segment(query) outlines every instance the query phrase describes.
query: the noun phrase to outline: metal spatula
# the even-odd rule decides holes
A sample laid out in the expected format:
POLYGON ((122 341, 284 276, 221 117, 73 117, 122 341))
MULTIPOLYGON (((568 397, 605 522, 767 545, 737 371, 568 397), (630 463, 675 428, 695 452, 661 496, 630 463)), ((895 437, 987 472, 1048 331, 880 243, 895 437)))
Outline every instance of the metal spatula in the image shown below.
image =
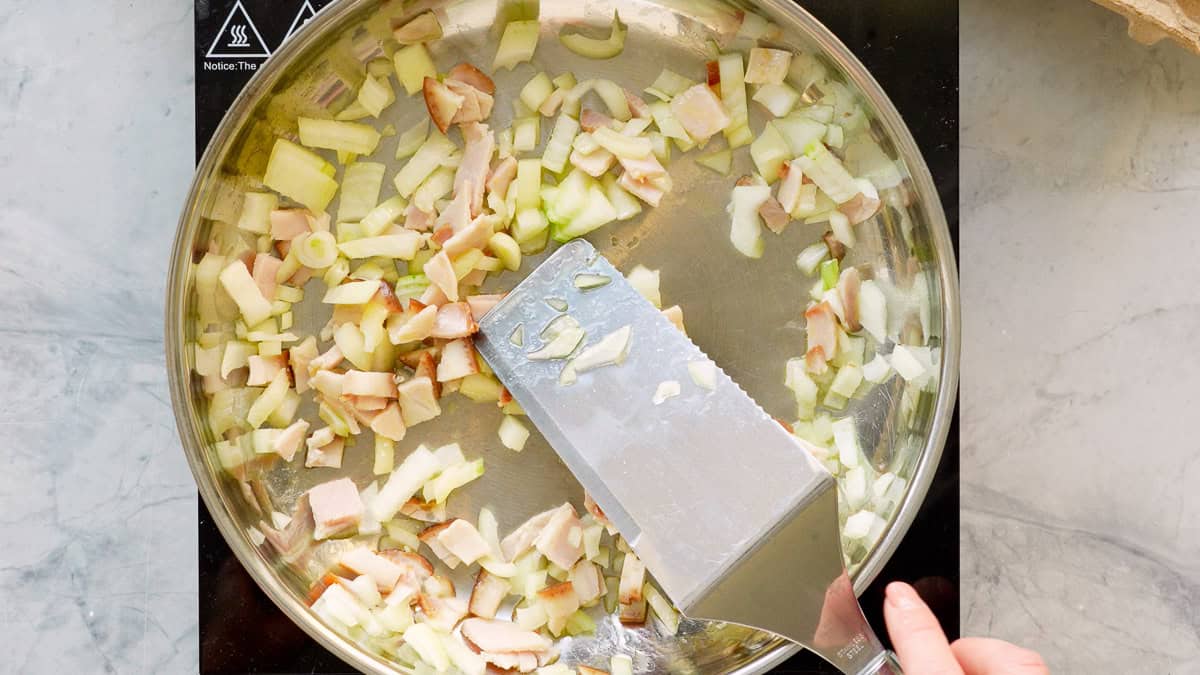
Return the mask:
POLYGON ((599 254, 585 241, 577 240, 562 246, 481 320, 477 348, 533 422, 646 565, 671 600, 688 617, 734 622, 777 633, 814 651, 848 674, 900 673, 893 655, 884 649, 863 616, 843 564, 837 518, 837 493, 833 477, 599 254), (580 329, 583 333, 570 358, 544 358, 571 349, 580 329), (590 350, 607 338, 608 349, 590 350))

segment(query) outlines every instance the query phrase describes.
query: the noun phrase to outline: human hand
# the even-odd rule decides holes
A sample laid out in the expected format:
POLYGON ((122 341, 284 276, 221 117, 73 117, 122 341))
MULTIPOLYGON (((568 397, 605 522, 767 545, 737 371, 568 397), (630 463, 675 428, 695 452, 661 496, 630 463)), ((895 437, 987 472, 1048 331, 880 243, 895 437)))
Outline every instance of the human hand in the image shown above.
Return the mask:
POLYGON ((905 675, 1049 675, 1049 671, 1039 654, 1004 641, 986 638, 962 638, 950 644, 934 615, 912 587, 902 582, 894 582, 887 585, 884 613, 887 628, 905 675))

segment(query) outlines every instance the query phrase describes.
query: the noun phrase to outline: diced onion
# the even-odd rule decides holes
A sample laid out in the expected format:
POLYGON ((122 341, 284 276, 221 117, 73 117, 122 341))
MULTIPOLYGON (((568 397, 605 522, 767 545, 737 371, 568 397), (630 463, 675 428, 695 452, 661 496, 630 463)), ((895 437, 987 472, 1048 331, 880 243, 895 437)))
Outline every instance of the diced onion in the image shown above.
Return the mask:
POLYGON ((385 164, 370 162, 357 162, 345 168, 337 217, 337 222, 358 221, 367 215, 377 204, 385 170, 385 164))
POLYGON ((437 169, 456 147, 448 137, 440 133, 431 132, 408 162, 396 175, 393 181, 396 188, 401 196, 407 198, 437 169))
POLYGON ((623 362, 627 355, 631 336, 631 326, 626 325, 607 335, 595 344, 581 352, 572 362, 576 372, 581 373, 608 365, 618 365, 623 362))
POLYGON ((428 135, 430 120, 428 117, 422 117, 420 121, 399 134, 395 154, 395 159, 399 160, 413 155, 421 146, 428 135))
POLYGON ((422 90, 424 80, 428 77, 437 77, 437 69, 425 45, 419 43, 406 46, 396 51, 393 57, 393 64, 399 81, 410 96, 422 90))
POLYGON ((498 432, 501 443, 507 448, 516 452, 520 452, 524 447, 530 435, 529 431, 521 422, 511 415, 506 415, 502 420, 498 432))
POLYGON ((864 378, 862 369, 853 364, 846 364, 838 370, 833 381, 829 386, 829 391, 846 398, 851 398, 864 378))
POLYGON ((623 50, 627 29, 622 25, 616 12, 614 11, 611 27, 610 35, 604 39, 590 38, 577 33, 565 34, 560 30, 559 37, 560 41, 570 50, 584 57, 596 59, 607 59, 617 56, 623 50))
POLYGON ((681 391, 680 383, 676 380, 668 380, 659 383, 653 396, 652 401, 654 405, 659 405, 671 398, 679 395, 681 391))
POLYGON ((752 258, 760 258, 764 251, 761 222, 757 210, 771 195, 770 187, 765 185, 743 185, 734 187, 729 209, 732 221, 730 239, 736 249, 745 256, 752 258))
MULTIPOLYGON (((542 165, 554 173, 561 173, 565 167, 575 137, 580 129, 579 122, 564 113, 557 118, 541 160, 542 165)), ((517 173, 520 175, 520 164, 517 173)))
POLYGON ((848 539, 864 539, 876 526, 877 521, 881 520, 879 516, 873 512, 869 511, 860 511, 848 517, 843 530, 843 536, 848 539))
POLYGON ((861 454, 858 443, 857 433, 853 418, 844 418, 832 422, 832 431, 835 444, 838 450, 838 458, 840 463, 847 468, 859 467, 861 454))
POLYGON ((383 111, 395 101, 395 94, 387 78, 368 76, 364 79, 359 91, 356 102, 371 114, 374 118, 379 118, 383 111))
POLYGON ((658 270, 653 271, 639 264, 626 276, 627 280, 633 288, 657 308, 661 309, 662 304, 660 290, 660 274, 658 270))
POLYGON ((560 315, 553 320, 543 332, 542 337, 548 340, 541 349, 536 350, 527 354, 527 359, 534 360, 562 359, 570 355, 584 339, 584 331, 577 321, 569 315, 560 315))
POLYGON ((697 386, 711 391, 716 389, 716 366, 712 361, 708 360, 688 362, 687 369, 692 380, 697 386))
POLYGON ((530 111, 535 111, 539 109, 543 103, 551 94, 555 89, 548 75, 544 72, 539 72, 527 82, 525 86, 520 90, 519 99, 530 111))
POLYGON ((751 98, 762 105, 776 117, 783 117, 789 114, 800 99, 800 94, 787 84, 781 83, 777 84, 762 84, 751 98))
POLYGON ((886 296, 874 280, 867 280, 862 282, 859 291, 859 319, 863 327, 877 342, 882 343, 886 340, 887 322, 887 303, 886 296))
POLYGON ((319 156, 285 139, 277 139, 273 147, 263 178, 263 184, 317 212, 323 211, 332 199, 338 188, 337 182, 331 176, 334 168, 319 156))
POLYGON ((505 68, 510 70, 518 64, 531 60, 536 48, 539 35, 540 25, 537 20, 524 20, 522 21, 510 21, 505 27, 494 60, 493 69, 505 68))
POLYGON ((243 204, 237 225, 241 229, 258 234, 265 234, 269 232, 270 226, 270 213, 278 207, 278 199, 276 195, 269 193, 247 192, 244 196, 243 204))
POLYGON ((369 125, 352 122, 345 122, 301 117, 297 119, 300 141, 304 146, 349 152, 365 155, 373 153, 381 137, 378 131, 369 125))
POLYGON ((657 97, 664 101, 668 101, 675 96, 695 85, 696 81, 685 77, 668 69, 663 69, 653 83, 643 91, 657 97))
POLYGON ((323 269, 332 265, 337 258, 338 254, 337 241, 330 232, 314 232, 300 239, 294 240, 292 245, 296 247, 297 257, 304 266, 314 270, 323 269))
POLYGON ((580 273, 575 275, 573 282, 574 286, 582 290, 588 290, 604 286, 611 282, 611 279, 605 275, 585 273, 580 273))
POLYGON ((718 60, 720 75, 720 95, 722 101, 729 113, 732 122, 723 130, 730 149, 743 146, 751 142, 752 136, 749 129, 747 101, 743 73, 742 57, 740 53, 721 54, 718 60))
POLYGON ((874 358, 869 362, 862 366, 862 372, 864 379, 871 383, 878 384, 886 381, 893 371, 891 366, 887 359, 880 354, 876 354, 874 358))
POLYGON ((910 382, 920 380, 927 374, 932 361, 928 347, 914 347, 903 345, 896 345, 889 359, 891 365, 905 380, 910 382))
POLYGON ((827 258, 829 254, 827 245, 823 242, 817 242, 803 249, 797 258, 796 262, 799 269, 807 276, 812 276, 816 271, 818 266, 827 258))
POLYGON ((792 158, 792 152, 786 140, 773 123, 768 123, 758 138, 754 140, 750 147, 750 153, 760 175, 769 183, 773 183, 778 179, 781 168, 786 161, 792 158))
POLYGON ((820 142, 812 142, 804 151, 804 155, 797 158, 804 175, 808 177, 826 194, 838 204, 842 204, 854 198, 861 191, 854 179, 846 170, 839 159, 835 156, 820 142))

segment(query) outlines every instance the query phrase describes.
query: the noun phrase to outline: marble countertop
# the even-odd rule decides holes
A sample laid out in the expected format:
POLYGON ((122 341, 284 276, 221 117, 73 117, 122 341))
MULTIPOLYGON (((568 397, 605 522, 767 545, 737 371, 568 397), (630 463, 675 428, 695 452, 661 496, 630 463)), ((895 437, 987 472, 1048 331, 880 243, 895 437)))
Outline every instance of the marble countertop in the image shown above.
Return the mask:
MULTIPOLYGON (((1083 0, 965 0, 962 4, 962 253, 965 344, 962 387, 964 631, 1014 640, 1040 650, 1057 672, 1199 672, 1200 651, 1200 450, 1181 433, 1195 409, 1200 363, 1189 349, 1200 315, 1200 235, 1195 214, 1200 195, 1200 156, 1190 146, 1200 135, 1200 60, 1169 44, 1146 49, 1124 37, 1124 21, 1083 0)), ((0 672, 192 673, 197 669, 195 491, 174 432, 160 342, 165 262, 193 162, 192 2, 151 0, 43 4, 20 0, 0 6, 0 279, 0 439, 7 461, 0 478, 0 618, 11 645, 0 672)))
POLYGON ((1200 367, 1191 345, 1200 322, 1200 235, 1196 215, 1200 196, 1200 59, 1169 43, 1146 49, 1125 37, 1125 20, 1083 0, 964 0, 961 4, 961 255, 964 341, 961 390, 964 632, 1004 637, 1040 650, 1057 672, 1200 673, 1200 470, 1200 445, 1185 434, 1195 416, 1200 367))

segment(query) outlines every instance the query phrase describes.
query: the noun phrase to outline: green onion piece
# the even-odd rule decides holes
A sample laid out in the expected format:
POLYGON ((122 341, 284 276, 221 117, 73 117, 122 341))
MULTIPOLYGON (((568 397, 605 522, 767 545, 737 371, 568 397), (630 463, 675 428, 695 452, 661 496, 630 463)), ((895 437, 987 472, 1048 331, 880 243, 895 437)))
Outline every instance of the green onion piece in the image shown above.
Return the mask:
POLYGON ((820 268, 820 274, 824 290, 829 290, 835 287, 840 277, 840 271, 837 259, 830 259, 821 263, 820 268))

